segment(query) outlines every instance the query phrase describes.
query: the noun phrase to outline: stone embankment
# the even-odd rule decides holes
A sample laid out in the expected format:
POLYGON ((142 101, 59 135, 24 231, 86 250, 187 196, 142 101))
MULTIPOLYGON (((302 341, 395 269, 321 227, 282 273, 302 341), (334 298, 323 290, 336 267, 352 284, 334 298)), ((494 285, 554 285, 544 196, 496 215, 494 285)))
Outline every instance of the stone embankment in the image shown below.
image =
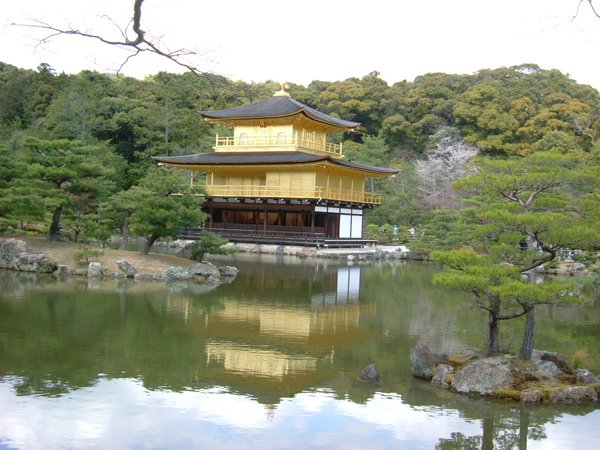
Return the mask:
POLYGON ((104 270, 99 262, 93 261, 88 263, 86 267, 71 268, 65 265, 59 264, 52 260, 42 252, 30 252, 27 243, 17 239, 9 238, 0 240, 0 269, 39 273, 51 273, 59 278, 71 276, 83 276, 93 279, 108 278, 123 279, 128 278, 140 281, 159 281, 163 282, 176 281, 190 281, 215 285, 233 280, 237 275, 237 268, 229 266, 217 266, 210 263, 196 262, 187 268, 176 266, 169 267, 162 273, 146 273, 140 272, 125 259, 116 260, 117 271, 104 270))
POLYGON ((449 357, 444 354, 433 353, 425 343, 419 342, 410 352, 412 376, 429 381, 435 386, 463 394, 472 394, 517 400, 526 403, 553 402, 567 402, 572 403, 597 402, 600 391, 600 378, 585 369, 576 369, 564 357, 557 353, 534 350, 531 361, 524 361, 512 356, 485 357, 477 351, 471 351, 449 357))
MULTIPOLYGON (((301 258, 319 258, 342 259, 349 261, 363 261, 389 259, 405 259, 426 260, 426 255, 421 255, 410 251, 410 249, 402 245, 368 246, 360 248, 321 248, 285 245, 240 243, 230 243, 225 246, 238 252, 247 253, 293 256, 301 258)), ((176 250, 177 255, 185 257, 189 257, 189 247, 193 241, 181 240, 174 240, 167 245, 176 250)))

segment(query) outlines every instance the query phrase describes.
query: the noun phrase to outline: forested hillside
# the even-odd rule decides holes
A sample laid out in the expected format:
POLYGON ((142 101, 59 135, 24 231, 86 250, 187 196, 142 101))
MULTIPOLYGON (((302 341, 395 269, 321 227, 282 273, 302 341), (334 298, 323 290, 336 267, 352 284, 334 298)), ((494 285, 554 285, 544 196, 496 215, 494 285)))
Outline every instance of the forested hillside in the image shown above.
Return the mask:
MULTIPOLYGON (((45 231, 58 232, 58 227, 68 232, 73 239, 83 236, 102 240, 123 228, 124 217, 130 217, 134 233, 137 225, 132 205, 155 204, 151 194, 157 191, 156 176, 146 176, 154 165, 150 156, 212 152, 215 132, 225 136, 232 131, 204 123, 197 111, 226 108, 266 99, 281 87, 275 82, 253 83, 235 82, 214 74, 210 79, 190 74, 159 73, 144 80, 85 71, 75 75, 56 74, 49 65, 41 65, 36 72, 0 63, 0 230, 45 225, 45 231)), ((376 72, 342 81, 314 81, 306 87, 292 84, 287 89, 295 99, 321 111, 363 124, 355 134, 331 136, 344 144, 346 159, 402 169, 394 179, 373 182, 372 187, 385 193, 385 204, 369 215, 369 234, 388 239, 394 226, 424 230, 441 245, 461 241, 448 224, 463 220, 457 213, 465 207, 464 199, 451 185, 455 179, 475 172, 482 159, 520 160, 532 154, 549 151, 580 155, 597 162, 600 151, 600 93, 589 86, 579 84, 557 70, 544 70, 533 64, 486 70, 470 75, 434 73, 388 85, 376 72)), ((163 183, 161 194, 181 190, 182 180, 163 183)), ((184 196, 178 199, 182 213, 195 203, 184 196)), ((138 234, 142 234, 142 219, 137 218, 138 234)))

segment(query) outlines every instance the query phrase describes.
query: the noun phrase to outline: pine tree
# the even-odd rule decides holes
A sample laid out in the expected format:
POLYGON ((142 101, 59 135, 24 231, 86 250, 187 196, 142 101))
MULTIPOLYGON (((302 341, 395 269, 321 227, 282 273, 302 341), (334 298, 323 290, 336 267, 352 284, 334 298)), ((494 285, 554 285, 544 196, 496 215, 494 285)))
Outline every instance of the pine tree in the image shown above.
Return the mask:
POLYGON ((598 158, 593 154, 578 152, 541 151, 518 159, 484 161, 478 174, 458 182, 456 187, 469 192, 472 219, 470 234, 472 247, 446 252, 435 252, 431 255, 447 269, 435 279, 442 285, 459 289, 472 293, 479 307, 488 311, 488 336, 487 353, 491 356, 500 352, 499 322, 526 315, 525 331, 519 357, 530 359, 533 343, 535 306, 542 303, 552 303, 572 300, 573 287, 556 282, 537 284, 531 282, 533 271, 556 258, 559 252, 564 248, 587 249, 600 249, 598 211, 600 207, 598 199, 598 158), (472 249, 479 246, 479 253, 472 249))
POLYGON ((180 227, 196 226, 203 222, 206 216, 201 210, 202 199, 192 192, 188 178, 179 171, 156 167, 152 169, 141 179, 139 184, 119 194, 117 199, 112 199, 113 208, 111 210, 113 214, 115 210, 121 208, 124 218, 128 216, 128 221, 135 234, 146 238, 147 242, 141 253, 147 254, 157 239, 164 237, 177 237, 180 227))

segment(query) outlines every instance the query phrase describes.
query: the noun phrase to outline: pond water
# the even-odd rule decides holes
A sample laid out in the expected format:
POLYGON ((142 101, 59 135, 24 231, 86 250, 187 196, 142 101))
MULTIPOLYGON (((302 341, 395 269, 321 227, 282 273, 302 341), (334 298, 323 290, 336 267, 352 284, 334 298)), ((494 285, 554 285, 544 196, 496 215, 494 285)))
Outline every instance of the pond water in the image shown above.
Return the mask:
MULTIPOLYGON (((460 396, 411 377, 408 351, 421 338, 437 351, 454 352, 471 346, 484 347, 486 317, 468 297, 432 285, 433 267, 400 263, 352 265, 332 261, 248 255, 220 259, 238 267, 241 273, 233 283, 214 287, 120 281, 90 282, 76 278, 58 282, 54 278, 0 271, 0 449, 259 448, 356 448, 459 449, 468 448, 594 448, 600 416, 599 405, 531 405, 460 396), (383 381, 375 385, 358 381, 359 372, 371 362, 377 365, 383 381)), ((539 308, 537 315, 537 347, 572 355, 576 350, 587 349, 586 368, 600 374, 600 356, 597 351, 600 334, 600 308, 592 300, 569 308, 539 308)), ((502 324, 503 345, 515 351, 519 344, 522 322, 516 320, 502 324)))

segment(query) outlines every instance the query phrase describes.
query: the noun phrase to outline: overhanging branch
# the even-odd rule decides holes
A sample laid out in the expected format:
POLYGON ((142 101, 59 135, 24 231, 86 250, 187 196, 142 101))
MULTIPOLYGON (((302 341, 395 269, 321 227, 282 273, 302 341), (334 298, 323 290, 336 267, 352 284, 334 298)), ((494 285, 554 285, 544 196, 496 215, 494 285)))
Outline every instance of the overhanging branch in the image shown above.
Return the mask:
POLYGON ((29 23, 11 23, 15 26, 45 30, 49 33, 39 40, 38 46, 47 43, 58 36, 65 35, 73 35, 78 36, 123 49, 131 52, 117 70, 118 74, 132 58, 143 52, 152 53, 169 60, 175 64, 191 72, 196 75, 205 77, 212 82, 212 78, 210 74, 185 61, 181 58, 198 55, 194 51, 183 48, 172 51, 165 48, 159 41, 148 38, 142 27, 142 6, 145 0, 133 0, 133 16, 128 26, 124 29, 117 25, 115 21, 105 16, 109 21, 115 25, 121 35, 122 39, 118 40, 111 39, 105 36, 73 27, 61 28, 46 22, 31 18, 29 23), (130 25, 135 34, 130 38, 127 31, 130 25))
POLYGON ((577 7, 576 12, 572 19, 575 19, 579 14, 580 9, 582 4, 586 1, 588 3, 592 12, 596 17, 600 18, 600 13, 595 7, 593 3, 593 0, 580 0, 577 7))

